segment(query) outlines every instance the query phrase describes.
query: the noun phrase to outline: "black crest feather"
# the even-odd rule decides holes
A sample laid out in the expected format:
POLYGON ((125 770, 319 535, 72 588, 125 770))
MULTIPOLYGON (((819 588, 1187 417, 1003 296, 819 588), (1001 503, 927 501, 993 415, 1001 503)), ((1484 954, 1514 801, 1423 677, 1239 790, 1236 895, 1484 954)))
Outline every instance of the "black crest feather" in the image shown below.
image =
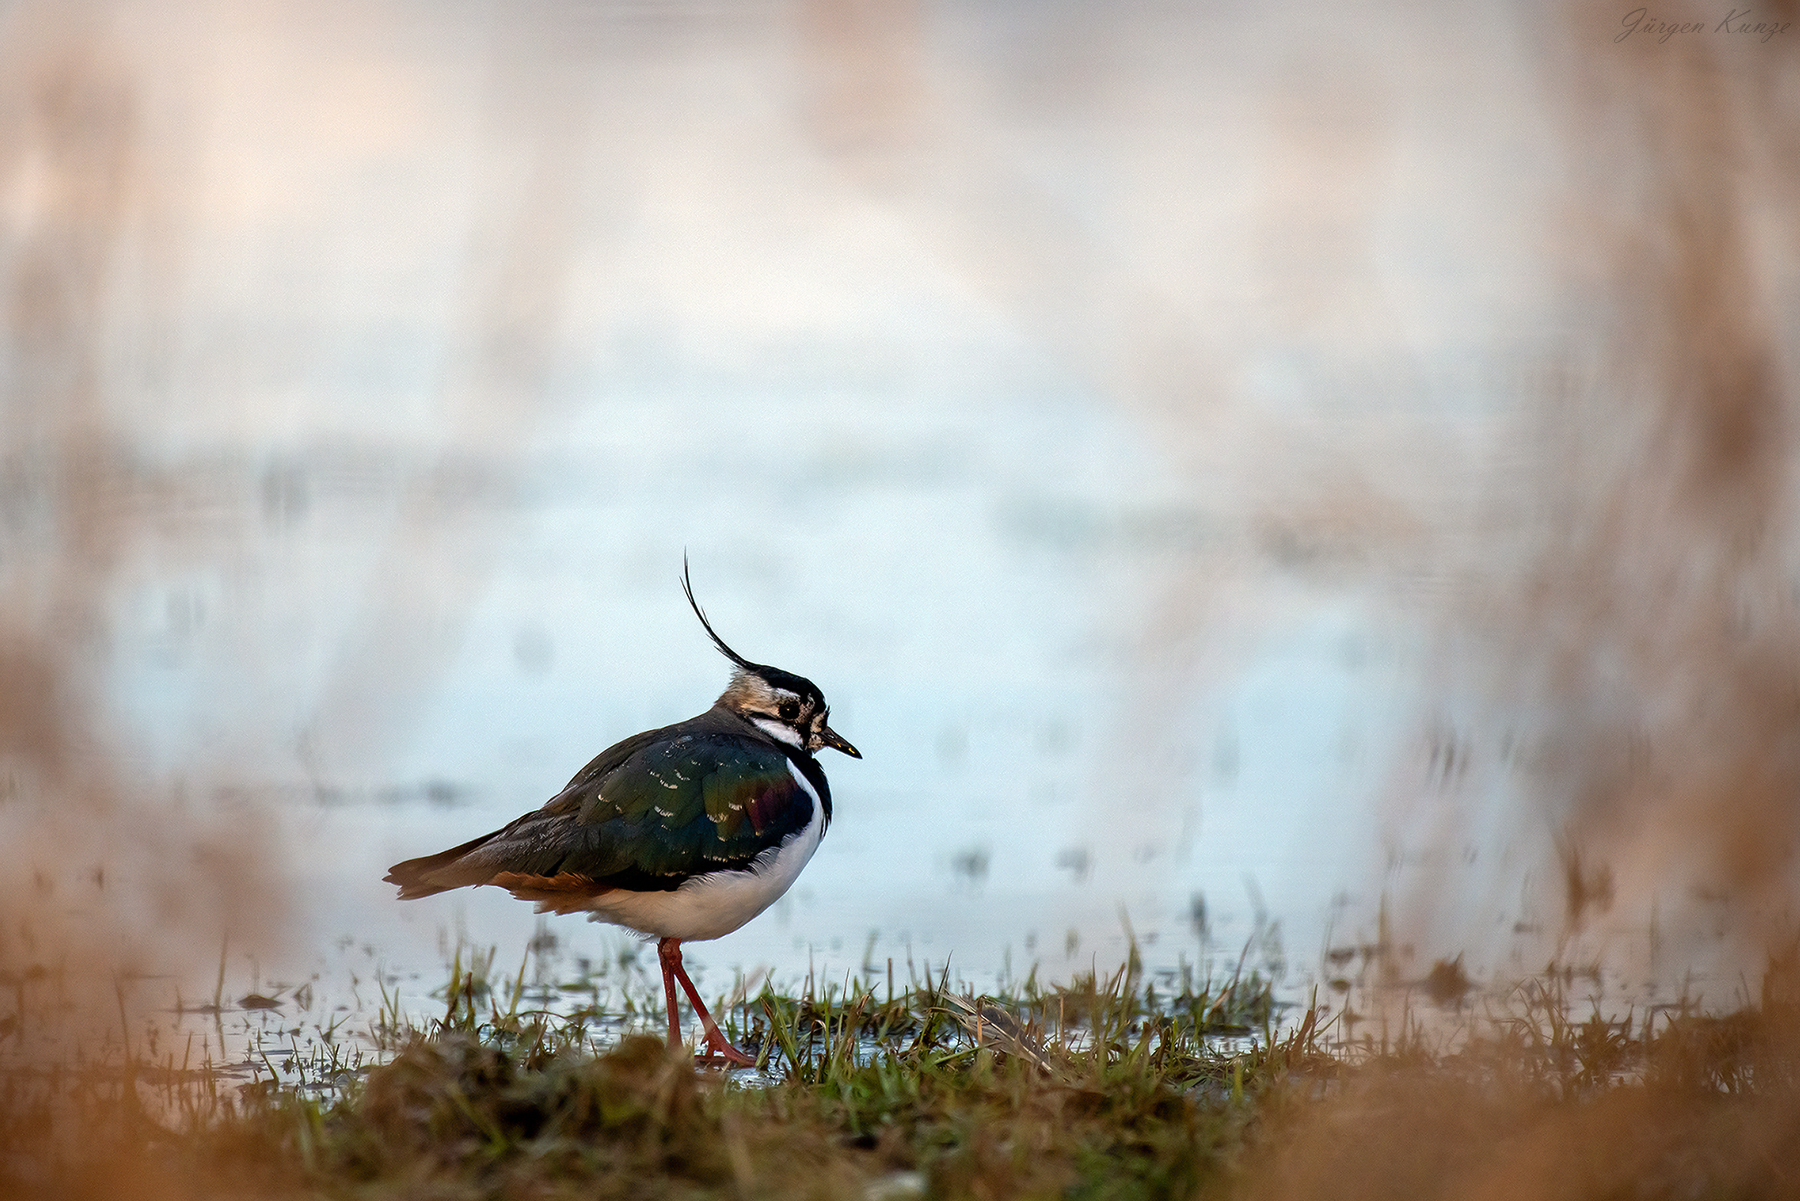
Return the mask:
POLYGON ((760 666, 747 660, 727 645, 714 629, 695 598, 691 583, 687 557, 684 552, 682 585, 688 602, 717 649, 738 667, 748 672, 756 672, 760 666))

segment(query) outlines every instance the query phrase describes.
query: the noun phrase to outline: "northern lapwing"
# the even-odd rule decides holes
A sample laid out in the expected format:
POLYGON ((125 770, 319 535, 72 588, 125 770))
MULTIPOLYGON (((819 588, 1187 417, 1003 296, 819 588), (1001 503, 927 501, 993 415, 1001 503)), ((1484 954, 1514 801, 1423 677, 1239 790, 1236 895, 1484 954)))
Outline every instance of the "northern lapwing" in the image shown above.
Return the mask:
POLYGON ((687 600, 717 649, 734 664, 729 685, 709 710, 689 720, 629 737, 599 754, 545 805, 500 829, 438 854, 394 864, 384 880, 400 885, 400 899, 414 899, 468 885, 495 885, 536 904, 538 912, 580 913, 657 938, 668 1009, 670 1046, 682 1045, 675 983, 680 982, 703 1025, 707 1049, 742 1067, 755 1062, 724 1039, 683 967, 680 943, 720 938, 744 925, 784 894, 813 855, 832 818, 830 788, 814 753, 828 747, 860 759, 860 752, 828 726, 829 708, 818 686, 804 677, 745 659, 723 642, 696 601, 684 562, 683 587, 687 600))

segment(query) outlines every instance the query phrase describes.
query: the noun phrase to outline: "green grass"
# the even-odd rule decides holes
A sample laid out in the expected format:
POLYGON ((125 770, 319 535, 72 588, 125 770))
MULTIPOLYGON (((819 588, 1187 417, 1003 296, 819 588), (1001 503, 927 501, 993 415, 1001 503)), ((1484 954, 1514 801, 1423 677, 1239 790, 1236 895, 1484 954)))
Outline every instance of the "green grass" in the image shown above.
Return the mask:
POLYGON ((872 1181, 902 1192, 922 1181, 937 1195, 1057 1195, 1083 1182, 1135 1180, 1145 1196, 1191 1191, 1241 1138, 1259 1092, 1280 1074, 1336 1071, 1336 1062, 1318 1048, 1316 1022, 1228 1054, 1209 1032, 1273 1014, 1267 987, 1236 982, 1216 995, 1187 993, 1158 999, 1129 967, 1108 979, 959 1006, 940 983, 919 983, 890 996, 862 987, 770 991, 726 1012, 728 1031, 760 1051, 763 1073, 746 1081, 695 1069, 652 1037, 633 1037, 598 1055, 591 1051, 584 1020, 518 1011, 519 989, 451 987, 444 1016, 413 1032, 391 1060, 328 1101, 268 1085, 208 1136, 215 1165, 234 1158, 245 1171, 283 1164, 296 1185, 332 1194, 371 1196, 862 1196, 872 1181))
POLYGON ((1311 1008, 1280 1022, 1267 984, 1245 979, 1158 993, 1132 963, 1111 977, 1040 989, 1032 979, 1000 998, 953 997, 940 977, 899 988, 806 986, 789 995, 766 989, 721 1014, 734 1038, 760 1052, 761 1072, 722 1075, 637 1034, 597 1050, 590 1011, 563 1017, 527 1006, 523 976, 496 983, 457 958, 438 1018, 410 1024, 383 1010, 383 1064, 291 1063, 241 1090, 138 1061, 28 1088, 9 1078, 0 1130, 0 1193, 66 1195, 585 1198, 1395 1196, 1473 1196, 1513 1179, 1524 1197, 1800 1196, 1800 954, 1771 960, 1760 999, 1727 1017, 1679 1010, 1617 1020, 1575 1015, 1558 976, 1529 981, 1501 1004, 1470 1009, 1451 1035, 1412 1016, 1353 1040, 1311 1008))

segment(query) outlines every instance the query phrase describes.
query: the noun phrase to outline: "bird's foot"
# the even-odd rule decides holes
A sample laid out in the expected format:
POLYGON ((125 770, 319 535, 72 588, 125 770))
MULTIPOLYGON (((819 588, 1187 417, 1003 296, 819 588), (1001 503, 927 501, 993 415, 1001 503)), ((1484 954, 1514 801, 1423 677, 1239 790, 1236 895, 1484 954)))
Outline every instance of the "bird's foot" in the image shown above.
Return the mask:
POLYGON ((755 1067, 757 1062, 756 1058, 749 1055, 728 1043, 722 1036, 709 1035, 703 1043, 703 1051, 695 1055, 696 1065, 712 1066, 716 1054, 727 1066, 740 1067, 755 1067))

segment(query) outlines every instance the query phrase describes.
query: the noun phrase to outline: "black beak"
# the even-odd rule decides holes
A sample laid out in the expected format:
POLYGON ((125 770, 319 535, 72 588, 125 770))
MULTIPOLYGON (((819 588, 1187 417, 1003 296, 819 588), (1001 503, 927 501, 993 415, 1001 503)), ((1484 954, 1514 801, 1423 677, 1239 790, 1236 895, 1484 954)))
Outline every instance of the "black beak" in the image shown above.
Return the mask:
POLYGON ((820 737, 824 746, 837 750, 857 759, 864 757, 855 747, 827 726, 823 726, 820 730, 820 737))

